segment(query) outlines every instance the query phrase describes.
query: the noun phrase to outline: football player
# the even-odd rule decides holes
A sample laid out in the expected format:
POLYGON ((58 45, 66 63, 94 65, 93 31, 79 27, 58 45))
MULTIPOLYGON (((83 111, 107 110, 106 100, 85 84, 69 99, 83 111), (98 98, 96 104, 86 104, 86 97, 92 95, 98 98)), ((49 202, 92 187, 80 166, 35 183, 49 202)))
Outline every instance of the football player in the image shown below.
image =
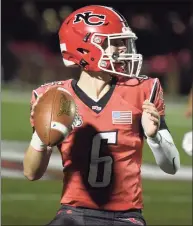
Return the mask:
MULTIPOLYGON (((143 207, 141 169, 142 159, 142 150, 145 137, 159 167, 168 174, 175 174, 180 167, 180 161, 179 154, 168 129, 164 117, 165 113, 164 106, 163 91, 158 79, 153 79, 140 75, 140 71, 142 64, 142 55, 137 53, 135 45, 136 35, 130 28, 123 16, 111 7, 93 5, 81 8, 69 15, 62 25, 59 32, 60 45, 64 64, 68 67, 81 66, 81 73, 78 81, 72 80, 60 81, 60 85, 71 93, 77 105, 79 116, 73 124, 73 128, 65 140, 57 146, 61 154, 64 170, 63 190, 61 197, 61 207, 49 225, 146 225, 142 212, 143 207)), ((24 175, 30 180, 39 180, 46 170, 52 150, 41 141, 34 128, 34 132, 31 141, 24 158, 24 175)), ((40 87, 32 92, 32 116, 34 107, 45 90, 52 85, 58 85, 54 83, 49 85, 40 87)), ((33 128, 33 116, 31 122, 33 128)))

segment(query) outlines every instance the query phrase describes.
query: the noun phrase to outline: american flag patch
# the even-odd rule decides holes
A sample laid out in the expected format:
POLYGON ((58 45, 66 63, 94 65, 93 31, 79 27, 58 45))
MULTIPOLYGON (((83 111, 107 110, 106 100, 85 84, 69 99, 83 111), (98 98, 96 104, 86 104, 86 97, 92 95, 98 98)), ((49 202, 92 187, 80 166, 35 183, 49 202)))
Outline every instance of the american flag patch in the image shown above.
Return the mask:
POLYGON ((112 123, 115 124, 132 124, 132 111, 112 111, 112 123))

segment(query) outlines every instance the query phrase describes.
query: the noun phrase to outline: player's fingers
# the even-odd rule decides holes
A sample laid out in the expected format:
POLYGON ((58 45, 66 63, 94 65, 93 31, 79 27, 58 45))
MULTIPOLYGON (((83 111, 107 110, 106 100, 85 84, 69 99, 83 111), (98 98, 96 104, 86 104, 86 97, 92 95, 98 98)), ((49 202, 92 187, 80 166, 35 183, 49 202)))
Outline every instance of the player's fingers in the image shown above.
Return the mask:
POLYGON ((37 98, 33 105, 32 106, 31 115, 33 118, 35 108, 37 105, 40 99, 43 95, 44 94, 40 94, 37 98))
POLYGON ((43 95, 44 94, 40 94, 37 98, 32 107, 33 108, 35 108, 37 105, 39 101, 43 95))
MULTIPOLYGON (((45 91, 45 93, 49 90, 50 90, 51 87, 47 87, 45 91)), ((43 95, 43 94, 42 93, 42 95, 43 95)))
POLYGON ((30 115, 32 119, 34 115, 35 114, 31 112, 30 115))
POLYGON ((34 110, 37 105, 38 101, 37 101, 33 104, 31 113, 33 114, 34 112, 34 110))
POLYGON ((34 103, 32 107, 34 109, 36 107, 39 100, 38 98, 35 103, 34 101, 34 103))
POLYGON ((155 125, 159 125, 159 118, 155 117, 151 115, 149 118, 154 124, 155 125))
POLYGON ((37 103, 43 95, 44 94, 40 94, 37 99, 36 101, 36 105, 37 103))
POLYGON ((155 106, 145 105, 143 105, 142 108, 144 111, 149 110, 147 111, 152 111, 153 113, 153 111, 157 112, 157 110, 155 106))
POLYGON ((142 109, 150 108, 154 109, 152 108, 156 109, 155 105, 151 103, 149 104, 144 104, 142 105, 142 109))
POLYGON ((155 117, 150 115, 149 113, 147 117, 148 119, 148 120, 152 122, 154 125, 158 126, 160 121, 159 120, 159 119, 155 117))
POLYGON ((159 113, 157 111, 153 110, 146 109, 145 112, 146 112, 152 116, 158 118, 160 117, 159 113))
POLYGON ((31 112, 31 117, 35 116, 34 115, 35 106, 33 106, 31 112))

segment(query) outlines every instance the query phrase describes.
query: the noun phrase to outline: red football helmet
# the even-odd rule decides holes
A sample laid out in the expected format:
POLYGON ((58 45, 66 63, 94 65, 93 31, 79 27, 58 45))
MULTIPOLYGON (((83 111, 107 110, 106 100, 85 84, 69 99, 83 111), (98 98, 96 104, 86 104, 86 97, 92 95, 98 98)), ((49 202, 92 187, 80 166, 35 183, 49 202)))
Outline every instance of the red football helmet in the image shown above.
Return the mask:
POLYGON ((135 42, 137 38, 135 34, 130 29, 124 17, 112 8, 103 6, 91 5, 79 9, 69 15, 62 25, 59 32, 60 45, 64 63, 67 67, 72 66, 79 65, 87 71, 104 71, 113 74, 134 77, 138 77, 142 64, 142 55, 136 53, 135 42), (115 42, 120 41, 125 44, 121 51, 116 50, 111 46, 115 46, 115 42))

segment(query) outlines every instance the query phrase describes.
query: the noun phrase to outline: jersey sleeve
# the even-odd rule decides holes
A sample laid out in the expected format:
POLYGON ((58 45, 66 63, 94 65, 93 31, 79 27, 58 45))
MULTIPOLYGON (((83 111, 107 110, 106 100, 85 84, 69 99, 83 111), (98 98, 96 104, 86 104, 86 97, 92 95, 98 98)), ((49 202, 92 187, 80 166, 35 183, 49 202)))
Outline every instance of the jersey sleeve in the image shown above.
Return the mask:
POLYGON ((165 107, 164 96, 163 89, 161 85, 159 79, 158 82, 157 90, 154 103, 156 108, 157 108, 158 112, 159 112, 160 116, 165 116, 165 107))
MULTIPOLYGON (((160 115, 161 116, 165 116, 165 107, 163 90, 161 85, 159 79, 157 79, 157 87, 154 100, 153 102, 158 111, 160 115)), ((146 87, 145 90, 145 98, 148 99, 149 99, 152 93, 152 92, 154 85, 155 79, 149 78, 151 79, 147 80, 145 87, 146 87)))

